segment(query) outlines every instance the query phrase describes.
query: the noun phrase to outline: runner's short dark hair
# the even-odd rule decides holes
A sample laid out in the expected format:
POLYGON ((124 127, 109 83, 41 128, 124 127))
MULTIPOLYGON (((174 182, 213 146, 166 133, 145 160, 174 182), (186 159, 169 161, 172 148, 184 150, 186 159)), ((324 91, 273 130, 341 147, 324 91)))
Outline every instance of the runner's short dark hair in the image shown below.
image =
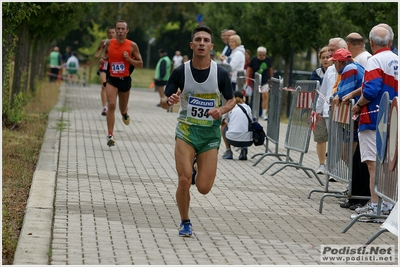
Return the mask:
POLYGON ((197 32, 204 31, 210 34, 211 36, 211 42, 212 40, 212 31, 209 27, 202 25, 198 25, 192 32, 191 39, 192 41, 194 36, 197 32))

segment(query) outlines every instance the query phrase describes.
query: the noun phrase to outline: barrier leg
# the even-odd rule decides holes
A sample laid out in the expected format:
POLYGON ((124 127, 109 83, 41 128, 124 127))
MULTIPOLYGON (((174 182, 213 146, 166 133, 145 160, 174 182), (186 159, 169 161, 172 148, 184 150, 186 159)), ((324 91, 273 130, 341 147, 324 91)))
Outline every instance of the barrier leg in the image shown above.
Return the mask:
POLYGON ((379 231, 375 233, 372 237, 365 242, 364 245, 368 246, 370 244, 380 235, 385 232, 389 232, 388 231, 387 229, 380 229, 379 231))
POLYGON ((342 233, 346 233, 361 217, 374 218, 378 219, 379 218, 387 218, 386 214, 385 216, 380 215, 382 216, 380 216, 371 214, 359 214, 359 215, 352 219, 352 220, 342 231, 342 233))
POLYGON ((275 162, 271 164, 265 169, 260 173, 262 175, 272 167, 273 165, 278 164, 283 164, 287 162, 275 162))

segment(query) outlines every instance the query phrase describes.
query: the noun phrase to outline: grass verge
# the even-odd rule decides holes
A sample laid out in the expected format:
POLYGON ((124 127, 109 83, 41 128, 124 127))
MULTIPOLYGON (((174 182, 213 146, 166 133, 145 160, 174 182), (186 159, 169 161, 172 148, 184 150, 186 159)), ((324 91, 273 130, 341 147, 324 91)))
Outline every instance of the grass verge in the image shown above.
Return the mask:
POLYGON ((28 198, 33 176, 39 156, 44 136, 48 123, 48 114, 57 102, 59 94, 59 85, 46 82, 41 82, 35 95, 31 97, 27 104, 23 109, 24 118, 18 125, 3 125, 2 128, 2 231, 2 265, 8 265, 13 264, 13 259, 24 217, 24 212, 28 198))

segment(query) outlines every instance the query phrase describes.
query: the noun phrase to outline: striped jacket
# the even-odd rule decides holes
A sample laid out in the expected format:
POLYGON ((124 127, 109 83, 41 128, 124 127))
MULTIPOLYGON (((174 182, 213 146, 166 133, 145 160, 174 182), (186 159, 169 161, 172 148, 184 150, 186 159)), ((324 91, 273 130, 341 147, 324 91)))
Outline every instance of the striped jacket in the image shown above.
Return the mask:
POLYGON ((364 81, 362 87, 362 94, 364 98, 370 101, 369 103, 361 108, 361 112, 359 124, 359 131, 368 130, 376 130, 377 118, 377 112, 371 112, 377 110, 384 92, 388 92, 390 100, 391 100, 398 95, 398 57, 388 48, 382 48, 376 52, 373 56, 368 59, 366 68, 365 69, 364 81))

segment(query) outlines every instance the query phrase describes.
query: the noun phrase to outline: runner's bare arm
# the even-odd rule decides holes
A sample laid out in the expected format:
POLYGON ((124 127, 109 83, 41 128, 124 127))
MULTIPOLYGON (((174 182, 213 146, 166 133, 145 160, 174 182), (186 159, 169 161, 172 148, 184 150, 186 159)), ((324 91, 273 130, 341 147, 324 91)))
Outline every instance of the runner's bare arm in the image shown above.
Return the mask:
POLYGON ((100 58, 99 63, 101 66, 104 62, 104 61, 108 59, 108 49, 110 42, 110 40, 107 40, 106 43, 105 48, 104 46, 103 56, 100 58))
POLYGON ((143 68, 143 63, 141 55, 139 51, 139 48, 135 42, 132 42, 131 48, 131 52, 132 58, 128 57, 127 59, 130 63, 132 65, 137 68, 143 68))
POLYGON ((102 40, 99 44, 98 48, 96 50, 95 56, 93 57, 97 58, 102 55, 102 53, 104 49, 103 47, 105 40, 102 40))
POLYGON ((236 102, 235 98, 230 98, 232 99, 227 100, 225 104, 222 106, 218 108, 211 109, 208 113, 210 115, 216 120, 222 117, 223 114, 227 113, 231 110, 233 109, 236 104, 236 102))

